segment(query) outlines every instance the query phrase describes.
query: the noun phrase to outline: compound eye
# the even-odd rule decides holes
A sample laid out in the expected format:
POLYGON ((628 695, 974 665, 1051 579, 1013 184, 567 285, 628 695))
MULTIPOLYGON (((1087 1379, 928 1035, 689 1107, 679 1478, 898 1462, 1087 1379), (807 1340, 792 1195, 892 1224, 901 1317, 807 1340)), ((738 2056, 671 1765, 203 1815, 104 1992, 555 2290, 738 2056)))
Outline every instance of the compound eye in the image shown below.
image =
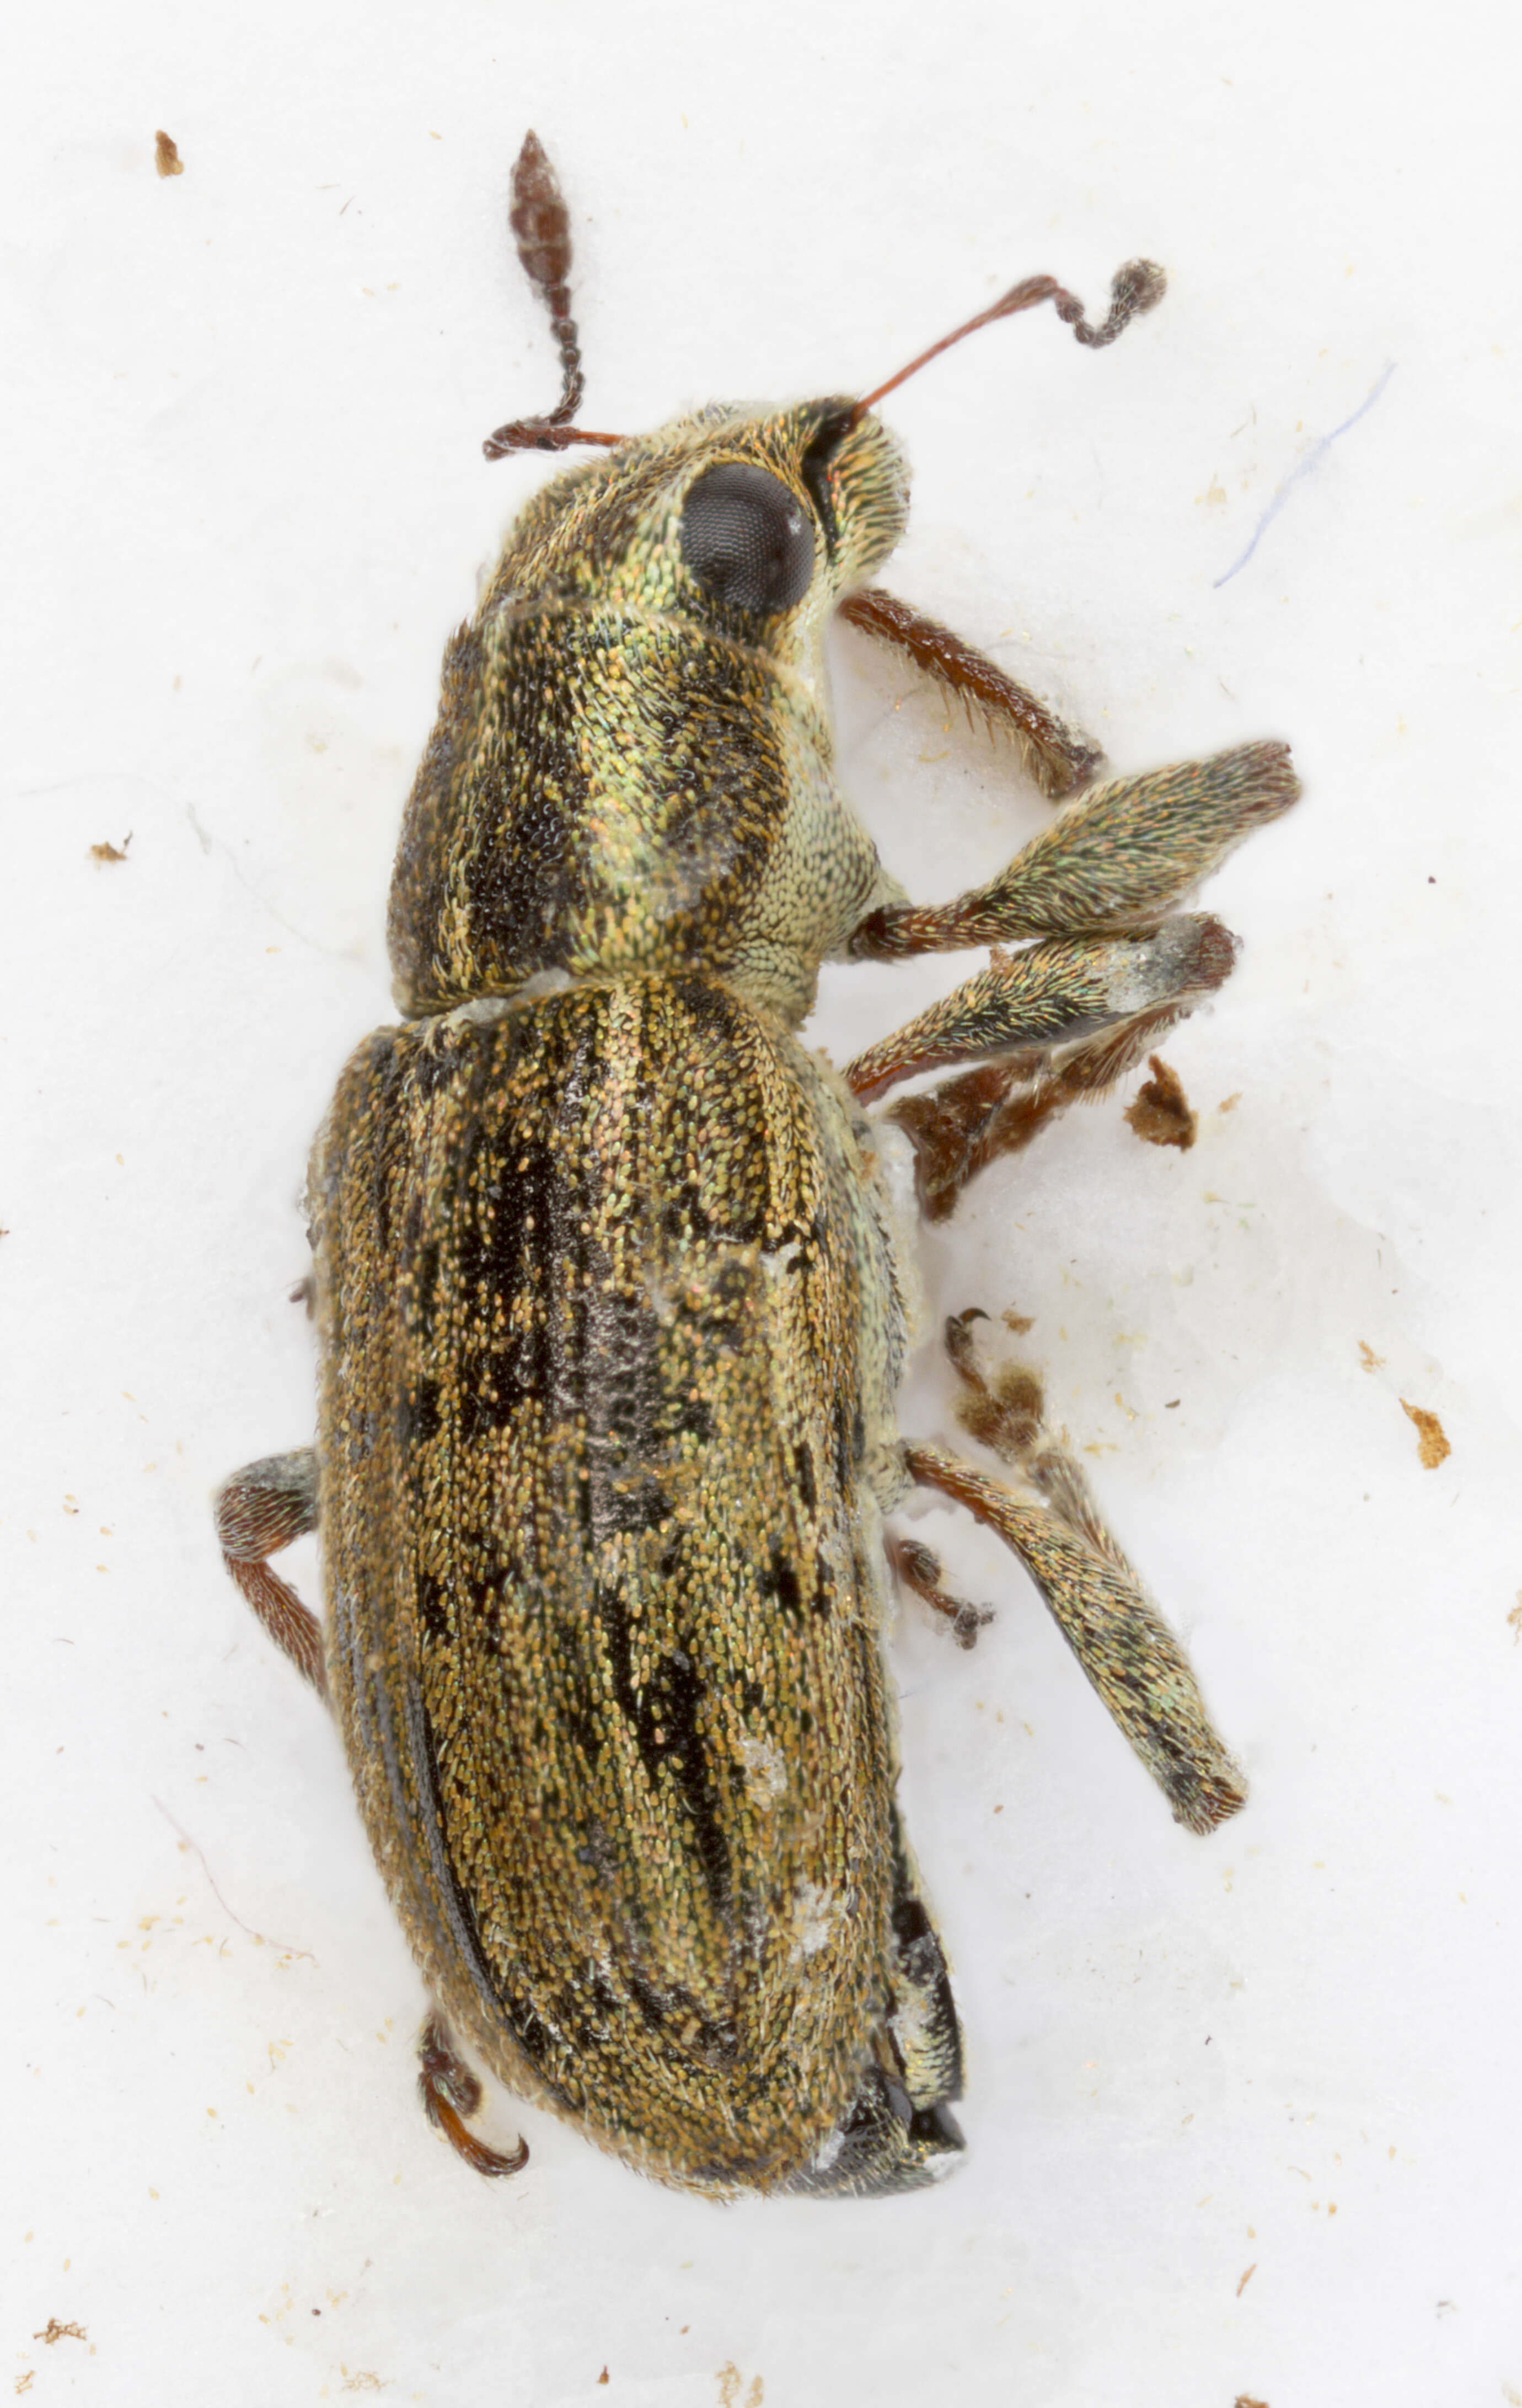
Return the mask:
POLYGON ((696 480, 687 494, 681 521, 682 558, 707 593, 721 604, 742 610, 772 612, 789 609, 804 597, 812 577, 815 552, 814 534, 808 510, 779 479, 758 466, 732 463, 711 469, 696 480))

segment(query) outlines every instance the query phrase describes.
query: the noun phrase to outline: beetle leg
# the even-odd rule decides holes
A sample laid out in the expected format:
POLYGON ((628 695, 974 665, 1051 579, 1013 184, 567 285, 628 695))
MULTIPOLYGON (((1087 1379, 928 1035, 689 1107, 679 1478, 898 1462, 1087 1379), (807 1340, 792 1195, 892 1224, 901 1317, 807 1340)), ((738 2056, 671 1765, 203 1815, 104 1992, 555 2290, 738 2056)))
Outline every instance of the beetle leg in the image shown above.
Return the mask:
POLYGON ((482 2095, 480 2079, 454 2048, 445 2017, 435 2009, 424 2023, 418 2043, 420 2098, 431 2124, 441 2132, 467 2164, 482 2176, 494 2177, 516 2174, 528 2163, 529 2147, 522 2137, 515 2151, 507 2155, 491 2149, 468 2130, 465 2119, 478 2112, 482 2095))
POLYGON ((1243 838, 1293 805, 1300 791, 1285 744, 1263 741, 1238 747, 1201 762, 1179 765, 1096 787, 1076 801, 993 880, 941 907, 889 902, 868 913, 853 934, 846 951, 856 958, 894 958, 1042 936, 1138 932, 1155 924, 1243 838))
POLYGON ((1220 987, 1235 965, 1236 942, 1221 922, 1204 913, 1171 916, 1151 936, 1113 939, 1086 937, 1052 939, 1010 955, 997 950, 990 967, 849 1064, 844 1077, 858 1100, 870 1105, 900 1080, 943 1066, 1013 1055, 1026 1079, 1048 1075, 1052 1052, 1109 1036, 1121 1025, 1165 1009, 1174 1015, 1220 987))
POLYGON ((1049 1440, 1024 1458, 1021 1488, 994 1480, 939 1446, 909 1445, 904 1459, 912 1481, 961 1502, 1019 1555, 1094 1687, 1139 1757, 1169 1799, 1176 1820, 1196 1831, 1206 1832, 1236 1812, 1246 1797, 1245 1780, 1211 1723, 1185 1653, 1098 1515, 1080 1468, 1049 1440))
POLYGON ((942 1567, 935 1553, 918 1541, 891 1534, 885 1541, 888 1558, 894 1573, 914 1594, 951 1623, 957 1645, 969 1651, 976 1644, 978 1631, 995 1619, 992 1610, 973 1605, 948 1593, 940 1586, 942 1567))
POLYGON ((792 2195, 877 2196, 922 2187, 952 2172, 966 2144, 951 2106, 962 2096, 963 2068, 960 2030, 946 1957, 921 1895, 921 1885, 896 1808, 892 1816, 894 1856, 886 2009, 872 2036, 872 2052, 852 2107, 809 2166, 783 2186, 792 2195))
POLYGON ((895 646, 947 692, 1016 742, 1024 768, 1047 798, 1059 801, 1088 784, 1103 762, 1102 751, 1081 734, 1071 730, 999 666, 951 631, 878 587, 852 594, 840 604, 839 615, 876 640, 895 646))
POLYGON ((918 1197, 927 1221, 946 1219, 972 1177, 998 1156, 1023 1150, 1053 1118, 1073 1102, 1097 1100, 1156 1047, 1165 1033, 1194 1008, 1194 996, 1156 1009, 1098 1034, 1055 1061, 999 1059, 894 1105, 886 1116, 907 1132, 915 1149, 918 1197))
POLYGON ((231 1476, 215 1493, 213 1505, 217 1532, 226 1567, 270 1637, 319 1692, 327 1695, 322 1627, 290 1585, 269 1570, 266 1557, 316 1527, 319 1520, 315 1451, 308 1448, 251 1462, 231 1476))

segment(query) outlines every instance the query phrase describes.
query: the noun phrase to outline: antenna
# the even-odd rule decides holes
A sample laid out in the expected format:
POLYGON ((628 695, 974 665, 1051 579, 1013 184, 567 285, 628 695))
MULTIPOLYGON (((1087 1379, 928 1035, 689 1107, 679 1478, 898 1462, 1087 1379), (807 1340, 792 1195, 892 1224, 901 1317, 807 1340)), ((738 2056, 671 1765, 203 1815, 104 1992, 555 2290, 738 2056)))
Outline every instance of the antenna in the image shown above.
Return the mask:
POLYGON ((1103 348, 1114 340, 1134 316, 1153 308, 1164 295, 1167 279, 1164 270, 1154 263, 1139 259, 1123 265, 1113 279, 1111 307, 1098 327, 1088 324, 1081 302, 1050 276, 1031 276, 1014 286, 997 302, 928 348, 854 406, 850 423, 855 424, 867 411, 942 352, 984 326, 1052 300, 1060 319, 1073 328, 1076 340, 1091 348, 1103 348))
POLYGON ((572 260, 569 214, 552 165, 535 133, 528 131, 513 168, 509 222, 522 267, 549 311, 562 367, 562 394, 552 412, 502 424, 483 441, 482 450, 489 460, 525 449, 557 452, 578 443, 611 447, 623 439, 619 436, 580 429, 569 423, 585 392, 578 331, 571 310, 569 280, 572 260))

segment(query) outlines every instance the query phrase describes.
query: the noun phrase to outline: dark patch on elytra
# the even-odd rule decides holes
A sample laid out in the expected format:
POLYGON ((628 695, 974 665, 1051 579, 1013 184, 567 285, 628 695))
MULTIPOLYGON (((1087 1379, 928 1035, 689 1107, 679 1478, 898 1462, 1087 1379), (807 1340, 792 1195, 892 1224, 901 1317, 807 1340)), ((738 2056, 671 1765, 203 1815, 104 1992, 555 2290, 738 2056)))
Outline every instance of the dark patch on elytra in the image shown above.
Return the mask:
POLYGON ((397 1435, 404 1460, 413 1449, 426 1446, 437 1437, 441 1424, 440 1394, 438 1382, 421 1379, 403 1398, 397 1411, 397 1435))
POLYGON ((424 1630, 433 1639, 442 1641, 450 1634, 450 1620, 444 1598, 443 1584, 436 1575, 424 1572, 418 1576, 416 1590, 417 1612, 424 1630))
POLYGON ((805 1512, 811 1518, 816 1515, 818 1508, 818 1496, 811 1452, 808 1444, 801 1440, 795 1443, 794 1457, 797 1492, 805 1512))
POLYGON ((758 1587, 763 1597, 775 1598, 788 1617, 796 1620, 800 1616, 802 1605, 802 1591, 797 1570, 780 1542, 774 1541, 771 1547, 768 1566, 758 1576, 758 1587))
POLYGON ((698 1392, 687 1392, 678 1399, 675 1420, 677 1433, 693 1437, 702 1445, 711 1444, 717 1432, 711 1407, 706 1398, 698 1392))
POLYGON ((731 2020, 713 2018, 702 2012, 692 1993, 680 1985, 659 1985, 652 1981, 638 1965, 630 1964, 624 1970, 629 1994, 647 2028, 662 2037, 681 2057, 694 2057, 714 2071, 728 2071, 739 2057, 739 2036, 731 2020))
POLYGON ((484 1294, 509 1301, 530 1279, 534 1266, 547 1257, 553 1262, 557 1211, 563 1208, 563 1172, 553 1148, 540 1138, 516 1139, 510 1126, 478 1127, 458 1182, 459 1207, 453 1231, 456 1280, 461 1293, 474 1299, 484 1294))
POLYGON ((723 1818, 698 1717, 708 1687, 684 1651, 659 1657, 649 1681, 641 1687, 634 1683, 632 1664, 633 1641, 626 1598, 615 1586, 599 1585, 594 1603, 612 1676, 614 1699, 631 1729, 640 1759, 653 1785, 658 1785, 666 1766, 675 1774, 691 1824, 695 1851, 711 1903, 722 1913, 732 1885, 723 1818))
POLYGON ((610 1484, 604 1495, 606 1527, 612 1533, 639 1533, 661 1527, 674 1512, 671 1498, 648 1472, 610 1484))
POLYGON ((816 1619, 826 1619, 833 1609, 835 1591, 833 1572, 827 1557, 820 1554, 816 1560, 816 1575, 813 1592, 811 1601, 811 1611, 816 1619))
POLYGON ((853 1426, 849 1406, 845 1398, 837 1397, 832 1409, 834 1470, 836 1486, 842 1497, 850 1497, 854 1486, 853 1426))

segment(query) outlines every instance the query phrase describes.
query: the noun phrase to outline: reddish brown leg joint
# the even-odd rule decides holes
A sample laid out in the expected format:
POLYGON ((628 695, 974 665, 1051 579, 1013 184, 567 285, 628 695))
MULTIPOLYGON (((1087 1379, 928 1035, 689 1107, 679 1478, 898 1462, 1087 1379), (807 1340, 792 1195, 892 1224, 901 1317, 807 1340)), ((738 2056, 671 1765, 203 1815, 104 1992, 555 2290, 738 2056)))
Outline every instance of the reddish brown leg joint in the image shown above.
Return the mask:
POLYGON ((994 1612, 959 1598, 940 1588, 941 1566, 934 1552, 917 1541, 892 1535, 885 1541, 888 1558, 895 1574, 915 1595, 951 1624, 953 1635, 959 1647, 969 1651, 975 1645, 980 1629, 994 1622, 994 1612))
POLYGON ((216 1527, 226 1568, 269 1636, 321 1695, 327 1695, 322 1627, 291 1586, 271 1570, 266 1558, 318 1526, 316 1464, 312 1450, 305 1449, 248 1464, 221 1486, 214 1499, 216 1527))

